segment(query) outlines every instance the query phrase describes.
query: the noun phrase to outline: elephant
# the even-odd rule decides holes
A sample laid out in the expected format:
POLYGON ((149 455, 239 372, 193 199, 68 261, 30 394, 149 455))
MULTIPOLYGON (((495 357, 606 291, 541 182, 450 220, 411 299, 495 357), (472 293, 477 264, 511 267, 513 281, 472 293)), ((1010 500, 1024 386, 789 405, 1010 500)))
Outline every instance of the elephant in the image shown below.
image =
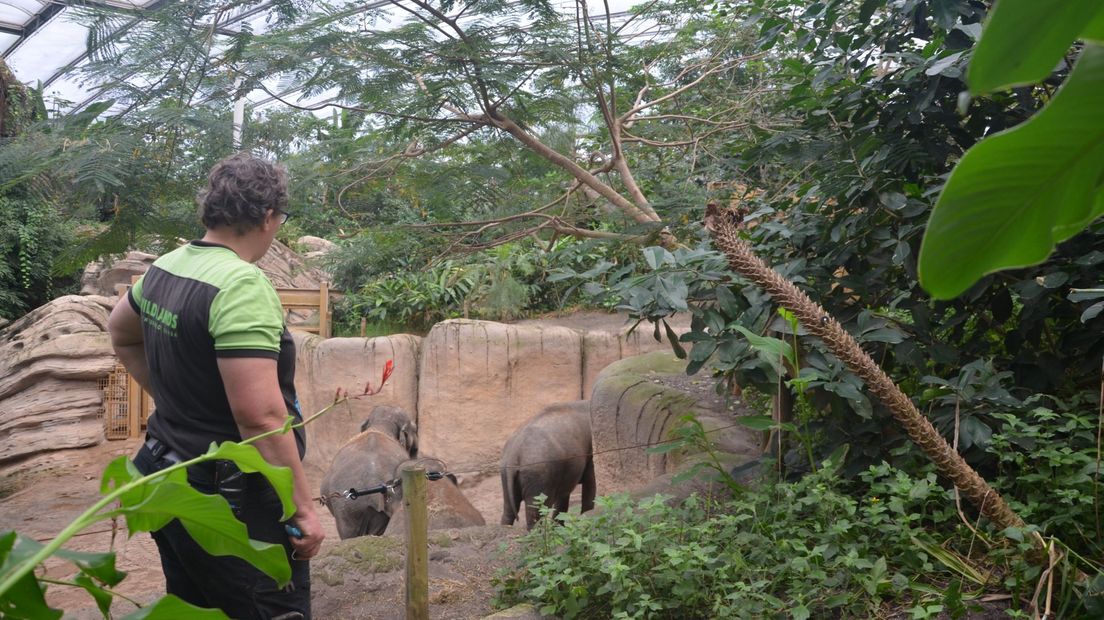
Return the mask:
POLYGON ((407 449, 411 459, 418 456, 418 435, 417 427, 405 410, 399 407, 391 405, 381 405, 373 408, 368 417, 362 424, 360 428, 361 432, 371 429, 377 430, 391 436, 407 449))
POLYGON ((395 407, 380 406, 373 409, 363 426, 364 430, 350 439, 339 449, 321 483, 321 495, 335 520, 340 538, 344 539, 366 535, 382 535, 399 502, 394 491, 389 489, 383 493, 366 495, 351 500, 340 495, 351 488, 362 489, 389 482, 394 479, 395 467, 400 463, 417 456, 417 444, 416 427, 403 410, 395 407))
POLYGON ((534 500, 540 493, 546 495, 545 504, 560 513, 567 510, 571 493, 578 484, 582 484, 582 513, 593 509, 596 492, 595 472, 593 460, 589 400, 551 405, 543 409, 512 434, 504 446, 501 464, 501 477, 504 507, 501 524, 512 525, 517 519, 520 506, 524 500, 527 529, 532 529, 539 516, 539 510, 534 500))
MULTIPOLYGON (((457 478, 452 473, 446 473, 445 477, 435 481, 431 480, 427 482, 426 501, 427 505, 428 529, 434 530, 486 525, 482 515, 470 502, 459 487, 457 478)), ((401 478, 403 470, 409 467, 420 467, 429 472, 446 472, 445 464, 437 458, 423 457, 406 461, 395 467, 394 478, 401 478)), ((387 529, 387 534, 402 534, 405 530, 404 509, 402 503, 402 490, 397 493, 398 506, 387 529)))

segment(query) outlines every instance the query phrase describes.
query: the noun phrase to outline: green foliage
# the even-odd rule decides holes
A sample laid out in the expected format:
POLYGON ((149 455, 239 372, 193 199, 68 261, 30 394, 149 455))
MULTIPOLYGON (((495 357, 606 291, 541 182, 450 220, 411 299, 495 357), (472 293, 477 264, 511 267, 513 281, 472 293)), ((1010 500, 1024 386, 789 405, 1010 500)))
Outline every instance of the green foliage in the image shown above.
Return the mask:
MULTIPOLYGON (((1098 115, 1104 104, 1104 47, 1086 42, 1075 67, 1059 91, 1031 121, 1009 131, 989 137, 970 149, 955 167, 933 212, 920 254, 920 277, 924 285, 937 299, 958 296, 987 272, 1039 263, 1046 258, 1056 244, 1074 236, 1104 212, 1104 192, 1099 181, 1104 172, 1104 125, 1098 115)), ((1029 0, 1004 0, 995 7, 969 66, 970 92, 981 94, 1018 84, 1038 82, 1049 76, 1077 38, 1104 39, 1104 11, 1096 1, 1046 3, 1029 0)))
POLYGON ((452 261, 444 261, 436 266, 422 271, 404 272, 379 278, 368 283, 355 294, 348 297, 349 308, 345 316, 365 316, 374 321, 395 323, 409 326, 417 330, 426 331, 435 323, 457 315, 474 283, 466 277, 463 269, 452 261))
MULTIPOLYGON (((1104 351, 1099 312, 1087 292, 1070 303, 1066 290, 1095 290, 1104 253, 1101 224, 1067 240, 1042 266, 986 277, 955 301, 933 301, 917 282, 916 257, 935 188, 965 151, 987 135, 1017 126, 1046 102, 1068 71, 1062 67, 1042 85, 971 101, 967 117, 957 111, 968 59, 986 14, 983 7, 968 1, 882 3, 830 1, 811 4, 781 0, 720 3, 725 18, 754 24, 782 92, 776 103, 792 122, 784 131, 756 133, 731 145, 728 175, 750 186, 711 190, 711 199, 736 205, 745 213, 747 239, 762 258, 827 308, 934 421, 941 432, 953 440, 956 410, 960 418, 958 445, 971 465, 986 466, 988 437, 1002 425, 996 414, 1022 411, 1018 404, 1036 393, 1070 398, 1099 389, 1099 360, 1104 351)), ((639 317, 659 319, 685 307, 693 314, 692 330, 680 339, 689 349, 689 373, 709 368, 736 384, 774 395, 779 385, 797 379, 808 394, 809 433, 819 441, 813 456, 821 458, 843 443, 852 445, 846 475, 886 458, 898 466, 913 466, 913 453, 899 449, 906 441, 881 404, 868 397, 862 384, 817 342, 777 317, 771 300, 733 274, 699 233, 684 240, 690 249, 665 255, 653 249, 654 270, 639 256, 640 276, 631 268, 616 278, 612 267, 601 274, 621 307, 639 317), (749 337, 783 339, 802 353, 798 376, 780 373, 777 353, 762 354, 749 337)), ((779 455, 790 468, 810 460, 804 454, 779 455)))
MULTIPOLYGON (((226 500, 220 496, 201 493, 187 484, 186 467, 215 459, 231 459, 246 473, 261 473, 275 489, 282 502, 285 520, 294 513, 291 470, 270 465, 251 444, 271 433, 288 433, 294 420, 289 418, 284 428, 237 443, 212 444, 207 453, 143 477, 127 457, 120 457, 106 467, 101 482, 101 499, 79 516, 45 545, 11 531, 0 533, 0 609, 6 617, 57 618, 62 613, 45 605, 44 584, 35 577, 34 569, 52 556, 68 561, 80 571, 73 584, 88 591, 106 617, 113 597, 112 588, 125 578, 125 574, 115 569, 115 553, 74 553, 61 548, 68 540, 95 523, 124 516, 129 535, 158 529, 173 519, 178 519, 202 548, 215 555, 232 555, 244 559, 280 583, 290 580, 291 570, 282 546, 250 540, 244 523, 235 518, 226 500)), ((127 617, 161 619, 188 617, 225 618, 220 611, 202 610, 169 595, 127 617)))
MULTIPOLYGON (((459 317, 494 320, 510 320, 588 301, 578 283, 570 280, 580 274, 575 269, 591 268, 586 273, 604 273, 622 259, 618 254, 619 248, 566 238, 558 239, 549 250, 541 243, 528 239, 499 246, 460 258, 433 263, 427 268, 414 262, 419 258, 419 237, 401 228, 393 231, 367 234, 336 252, 331 264, 337 265, 337 281, 352 282, 364 277, 367 281, 346 298, 339 312, 350 331, 358 325, 361 316, 373 322, 425 331, 438 321, 459 317), (393 272, 386 265, 397 265, 393 272)), ((593 280, 588 282, 600 291, 602 287, 593 280)))
POLYGON ((58 295, 67 292, 76 283, 76 273, 61 270, 59 258, 73 240, 72 231, 64 225, 58 225, 56 208, 49 203, 31 198, 0 194, 0 234, 0 298, 0 317, 10 319, 18 318, 28 311, 41 305, 58 295))
MULTIPOLYGON (((563 514, 557 524, 545 519, 524 540, 519 568, 498 577, 498 603, 530 601, 544 613, 562 617, 661 618, 872 617, 887 605, 945 605, 941 586, 958 576, 945 562, 962 556, 941 548, 928 533, 933 526, 950 527, 956 518, 948 493, 936 484, 932 474, 916 479, 883 464, 863 472, 866 488, 857 499, 845 493, 834 467, 828 466, 800 480, 747 491, 722 505, 694 497, 672 506, 659 496, 635 502, 624 496, 600 497, 600 509, 593 515, 563 514), (935 557, 932 548, 945 552, 935 557)), ((970 609, 982 586, 968 582, 959 592, 961 608, 970 609)))
POLYGON ((919 272, 921 281, 935 298, 950 298, 962 293, 983 275, 997 270, 1040 263, 1053 251, 1055 245, 1082 231, 1086 225, 1104 212, 1104 192, 1099 185, 1104 165, 1104 121, 1098 111, 1104 108, 1104 47, 1088 45, 1060 91, 1029 123, 987 139, 970 149, 955 167, 931 216, 920 254, 919 272))
POLYGON ((1028 522, 1036 525, 1045 533, 1056 536, 1083 556, 1091 558, 1104 558, 1104 543, 1102 539, 1101 502, 1104 498, 1104 484, 1098 471, 1097 434, 1098 418, 1094 403, 1051 408, 1036 405, 1022 414, 995 414, 1003 424, 987 444, 987 451, 996 459, 994 485, 1012 500, 1015 509, 1028 522))

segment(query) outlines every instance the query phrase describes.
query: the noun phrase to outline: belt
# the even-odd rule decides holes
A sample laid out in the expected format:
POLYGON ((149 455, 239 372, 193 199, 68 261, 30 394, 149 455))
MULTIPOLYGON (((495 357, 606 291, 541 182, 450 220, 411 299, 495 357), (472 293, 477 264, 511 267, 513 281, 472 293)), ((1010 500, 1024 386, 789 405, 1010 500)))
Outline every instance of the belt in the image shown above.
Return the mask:
POLYGON ((182 455, 163 442, 155 438, 150 437, 145 442, 145 447, 150 450, 151 454, 155 459, 168 461, 174 464, 187 460, 182 455))

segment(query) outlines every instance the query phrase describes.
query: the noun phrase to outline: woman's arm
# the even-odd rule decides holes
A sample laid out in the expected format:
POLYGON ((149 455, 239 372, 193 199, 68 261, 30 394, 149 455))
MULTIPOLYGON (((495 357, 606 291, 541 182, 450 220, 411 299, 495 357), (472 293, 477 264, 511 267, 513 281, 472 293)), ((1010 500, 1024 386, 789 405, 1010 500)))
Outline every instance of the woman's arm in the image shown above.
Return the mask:
POLYGON ((148 394, 150 391, 149 370, 144 347, 141 317, 135 312, 128 299, 124 296, 115 306, 109 317, 108 324, 108 331, 114 351, 129 373, 148 394))
MULTIPOLYGON (((241 435, 245 439, 282 427, 289 416, 277 380, 277 363, 274 359, 255 357, 227 357, 218 359, 218 365, 225 387, 230 406, 241 435)), ((291 468, 293 475, 294 489, 293 494, 296 510, 293 520, 302 533, 302 538, 290 537, 297 559, 308 559, 317 554, 325 535, 318 517, 293 433, 270 435, 254 444, 269 464, 291 468)))

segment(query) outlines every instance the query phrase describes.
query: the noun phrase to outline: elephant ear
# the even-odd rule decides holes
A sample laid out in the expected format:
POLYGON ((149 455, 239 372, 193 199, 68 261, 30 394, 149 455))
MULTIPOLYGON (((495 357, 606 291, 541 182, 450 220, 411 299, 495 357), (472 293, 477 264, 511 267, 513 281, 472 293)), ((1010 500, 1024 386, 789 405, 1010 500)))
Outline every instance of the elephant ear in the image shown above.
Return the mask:
POLYGON ((418 454, 418 448, 417 429, 416 424, 412 422, 408 422, 401 427, 399 431, 399 435, 398 439, 400 443, 408 452, 410 458, 417 458, 418 454))

